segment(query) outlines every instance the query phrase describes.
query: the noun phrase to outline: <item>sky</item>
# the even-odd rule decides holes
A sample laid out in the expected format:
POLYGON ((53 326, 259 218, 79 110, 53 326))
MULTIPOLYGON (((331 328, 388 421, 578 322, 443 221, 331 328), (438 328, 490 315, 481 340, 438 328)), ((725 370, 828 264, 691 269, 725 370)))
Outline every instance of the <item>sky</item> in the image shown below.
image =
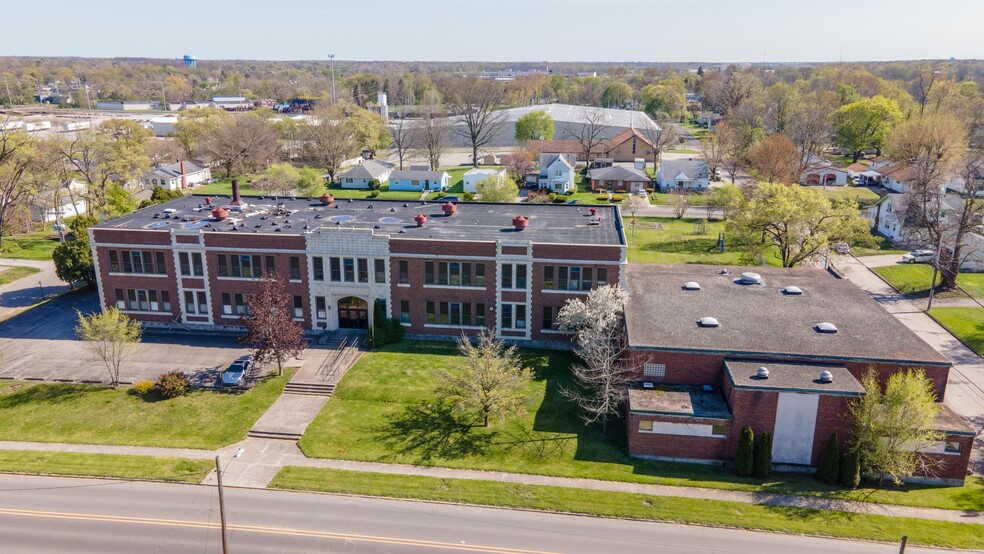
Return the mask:
POLYGON ((202 60, 323 60, 333 53, 336 60, 598 62, 806 62, 984 58, 984 41, 979 32, 984 16, 984 0, 631 0, 292 0, 285 2, 250 0, 169 0, 165 2, 106 0, 47 0, 31 8, 15 0, 0 0, 0 20, 7 20, 0 35, 0 56, 57 56, 177 58, 190 53, 202 60))

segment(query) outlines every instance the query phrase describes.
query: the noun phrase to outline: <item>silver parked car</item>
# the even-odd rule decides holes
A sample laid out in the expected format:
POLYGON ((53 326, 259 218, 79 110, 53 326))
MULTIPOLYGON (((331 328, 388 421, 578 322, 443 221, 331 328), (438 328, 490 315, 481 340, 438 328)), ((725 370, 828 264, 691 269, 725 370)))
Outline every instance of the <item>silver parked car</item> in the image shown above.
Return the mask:
POLYGON ((918 250, 910 252, 903 255, 901 259, 902 263, 908 263, 912 264, 917 263, 932 263, 935 258, 935 253, 931 250, 918 250))

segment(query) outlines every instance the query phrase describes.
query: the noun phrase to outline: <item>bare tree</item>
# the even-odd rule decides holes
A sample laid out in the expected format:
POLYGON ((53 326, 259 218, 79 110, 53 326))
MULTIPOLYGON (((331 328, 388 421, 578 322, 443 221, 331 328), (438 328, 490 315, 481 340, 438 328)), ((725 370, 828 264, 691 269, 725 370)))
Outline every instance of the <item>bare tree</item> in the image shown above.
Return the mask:
POLYGON ((582 157, 585 163, 585 171, 590 165, 591 154, 604 142, 603 134, 605 130, 604 121, 605 116, 603 111, 597 110, 591 110, 586 112, 582 121, 579 125, 573 124, 566 128, 566 133, 577 141, 581 148, 582 153, 582 157))
POLYGON ((688 194, 684 191, 680 189, 677 189, 672 192, 668 202, 673 211, 675 218, 682 219, 685 215, 690 206, 690 199, 688 194))
POLYGON ((819 102, 806 104, 803 109, 797 110, 797 116, 787 124, 788 136, 798 151, 800 162, 795 171, 796 175, 801 175, 818 165, 822 153, 830 147, 833 141, 833 133, 829 117, 831 110, 819 102))
POLYGON ((632 218, 636 217, 639 212, 643 209, 649 207, 649 203, 644 196, 637 195, 631 195, 627 202, 621 205, 620 209, 628 214, 632 218))
POLYGON ((312 122, 306 125, 305 133, 307 140, 305 146, 308 157, 319 166, 324 168, 330 181, 334 182, 343 162, 350 157, 355 155, 357 148, 354 131, 337 109, 318 109, 313 115, 312 122))
POLYGON ((417 150, 421 155, 427 158, 430 168, 436 170, 440 165, 440 158, 447 148, 450 134, 450 129, 447 118, 442 117, 439 105, 431 103, 421 105, 422 120, 411 130, 416 136, 413 140, 417 150))
POLYGON ((468 140, 472 150, 473 167, 478 167, 478 150, 488 144, 497 136, 503 123, 504 114, 496 109, 502 104, 503 88, 495 81, 473 77, 465 77, 453 81, 448 88, 446 99, 448 106, 457 119, 459 124, 452 127, 452 132, 468 140))
POLYGON ((662 125, 656 123, 646 122, 643 126, 636 128, 649 143, 652 150, 653 156, 652 160, 654 171, 656 170, 661 160, 661 156, 664 150, 677 143, 677 135, 669 122, 662 122, 662 125))
POLYGON ((280 138, 278 133, 273 127, 256 115, 250 113, 237 116, 229 123, 223 125, 212 132, 205 139, 204 148, 210 158, 222 167, 226 177, 245 174, 258 170, 277 160, 280 147, 280 138))
POLYGON ((401 117, 398 113, 396 124, 391 128, 392 136, 392 144, 391 146, 397 155, 399 162, 399 169, 403 170, 404 161, 407 157, 410 151, 414 150, 418 139, 418 133, 415 133, 412 124, 408 123, 405 117, 401 117))
POLYGON ((700 139, 700 149, 704 157, 708 163, 709 176, 712 180, 722 165, 724 154, 724 145, 722 142, 720 133, 712 132, 700 139))
POLYGON ((26 177, 33 160, 33 139, 25 132, 18 130, 10 131, 0 126, 0 250, 2 250, 2 236, 7 230, 9 212, 22 201, 27 199, 30 192, 26 177))

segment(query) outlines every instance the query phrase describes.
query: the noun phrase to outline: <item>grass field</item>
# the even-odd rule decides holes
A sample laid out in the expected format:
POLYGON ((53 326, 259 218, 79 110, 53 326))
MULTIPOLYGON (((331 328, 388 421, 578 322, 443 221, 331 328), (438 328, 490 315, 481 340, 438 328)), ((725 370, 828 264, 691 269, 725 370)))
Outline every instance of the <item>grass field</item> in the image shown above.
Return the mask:
POLYGON ((877 247, 873 248, 863 247, 852 247, 852 252, 855 256, 860 257, 878 255, 896 254, 900 256, 906 252, 906 250, 901 249, 888 239, 880 236, 876 238, 880 241, 877 247))
POLYGON ((0 472, 9 473, 56 475, 169 481, 199 483, 206 477, 213 465, 210 460, 198 460, 168 457, 30 451, 0 451, 0 472))
POLYGON ((473 426, 474 421, 460 415, 433 395, 442 370, 454 371, 461 366, 453 343, 406 341, 364 355, 347 374, 332 397, 298 443, 307 456, 379 462, 412 464, 697 487, 809 495, 957 509, 984 509, 984 481, 974 479, 962 488, 909 487, 897 490, 847 490, 821 484, 808 475, 780 473, 765 481, 738 478, 728 471, 712 466, 653 462, 630 457, 625 453, 625 433, 622 423, 613 423, 606 438, 597 427, 584 427, 573 405, 560 394, 561 387, 570 380, 571 354, 553 351, 522 350, 525 364, 535 370, 528 408, 486 428, 473 426))
POLYGON ((957 337, 967 344, 980 355, 984 356, 984 308, 972 307, 943 307, 930 310, 930 315, 957 337))
MULTIPOLYGON (((827 186, 824 192, 826 196, 832 200, 839 199, 854 199, 862 210, 878 201, 879 195, 873 191, 865 187, 841 186, 843 187, 827 186)), ((814 187, 819 190, 823 190, 822 187, 814 187)))
POLYGON ((50 227, 46 227, 40 230, 29 234, 5 235, 0 246, 0 258, 39 260, 51 260, 53 250, 60 244, 58 234, 52 231, 50 227))
MULTIPOLYGON (((895 264, 895 265, 873 268, 873 270, 903 294, 915 296, 927 296, 929 291, 929 284, 932 279, 933 267, 928 264, 895 264)), ((984 300, 984 273, 960 273, 957 277, 957 284, 961 289, 972 297, 984 300)), ((959 292, 946 293, 950 296, 963 297, 959 292)), ((936 282, 937 286, 942 280, 938 274, 936 282)))
POLYGON ((19 266, 15 266, 5 269, 0 266, 0 285, 5 285, 32 274, 40 272, 40 269, 32 267, 19 266))
MULTIPOLYGON (((739 252, 727 249, 725 253, 720 253, 718 246, 718 234, 724 232, 725 223, 721 221, 707 221, 704 225, 704 230, 700 232, 699 225, 702 220, 689 218, 679 219, 670 218, 638 217, 634 231, 630 226, 626 228, 628 247, 627 255, 630 262, 659 263, 682 263, 744 265, 743 257, 739 252)), ((769 264, 778 265, 778 260, 770 255, 769 264)))
POLYGON ((413 499, 566 512, 614 517, 653 520, 880 541, 897 543, 904 534, 914 543, 950 548, 984 548, 984 535, 979 524, 955 523, 801 508, 775 507, 724 501, 654 496, 639 494, 496 482, 381 474, 287 466, 282 469, 270 485, 276 488, 413 499))
POLYGON ((168 400, 147 400, 129 393, 128 389, 114 389, 93 385, 16 382, 0 382, 0 440, 156 446, 213 449, 242 440, 253 424, 277 398, 290 376, 286 370, 283 377, 267 377, 249 391, 243 393, 196 390, 184 396, 168 400))

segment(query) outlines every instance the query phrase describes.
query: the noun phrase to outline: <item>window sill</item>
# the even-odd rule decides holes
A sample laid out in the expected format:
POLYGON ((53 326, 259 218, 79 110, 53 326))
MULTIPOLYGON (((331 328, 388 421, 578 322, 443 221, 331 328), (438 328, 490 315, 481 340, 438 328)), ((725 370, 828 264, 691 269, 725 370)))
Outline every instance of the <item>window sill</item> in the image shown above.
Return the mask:
MULTIPOLYGON (((260 277, 243 277, 221 276, 216 277, 217 280, 234 281, 255 281, 260 279, 260 277)), ((184 276, 187 277, 189 276, 184 276)))
POLYGON ((167 315, 169 316, 174 315, 169 311, 152 311, 130 310, 118 310, 122 313, 129 314, 142 315, 167 315))
POLYGON ((543 333, 547 334, 566 335, 570 335, 570 333, 553 329, 541 329, 540 332, 543 333))
POLYGON ((398 282, 397 287, 404 288, 409 288, 411 285, 408 283, 399 283, 398 282))
POLYGON ((168 274, 153 273, 117 272, 109 272, 109 276, 134 277, 157 277, 159 278, 168 277, 168 274))
POLYGON ((464 290, 470 290, 483 291, 487 290, 485 286, 475 286, 467 285, 469 286, 459 285, 445 285, 425 284, 422 288, 429 289, 441 289, 464 290))
POLYGON ((581 290, 572 290, 550 289, 542 289, 541 292, 548 294, 590 294, 590 289, 589 291, 581 290))
MULTIPOLYGON (((483 326, 467 326, 463 325, 443 324, 425 324, 423 328, 444 328, 465 329, 469 329, 480 330, 486 328, 483 326)), ((408 326, 410 324, 402 324, 408 326)))

